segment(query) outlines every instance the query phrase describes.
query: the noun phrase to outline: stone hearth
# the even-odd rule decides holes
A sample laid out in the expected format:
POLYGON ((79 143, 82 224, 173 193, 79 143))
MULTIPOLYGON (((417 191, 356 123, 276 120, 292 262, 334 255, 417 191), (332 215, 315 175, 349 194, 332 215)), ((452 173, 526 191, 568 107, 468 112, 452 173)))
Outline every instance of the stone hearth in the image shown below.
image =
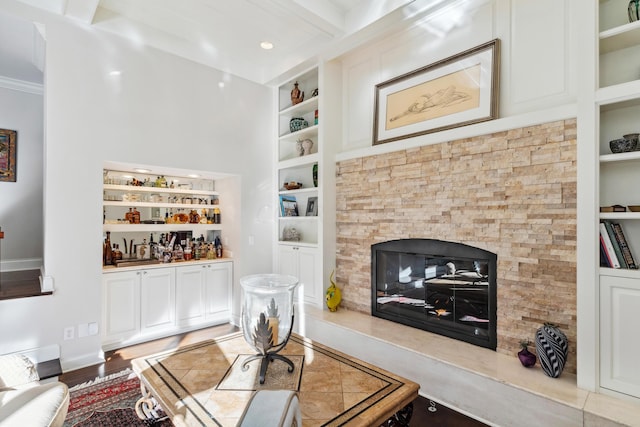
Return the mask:
POLYGON ((338 162, 336 171, 337 233, 336 278, 343 291, 343 307, 370 314, 371 244, 402 238, 425 238, 456 241, 497 253, 497 352, 513 355, 519 348, 519 341, 527 338, 533 340, 535 330, 545 322, 555 323, 567 334, 570 347, 566 371, 574 374, 576 370, 576 120, 564 120, 481 136, 338 162))

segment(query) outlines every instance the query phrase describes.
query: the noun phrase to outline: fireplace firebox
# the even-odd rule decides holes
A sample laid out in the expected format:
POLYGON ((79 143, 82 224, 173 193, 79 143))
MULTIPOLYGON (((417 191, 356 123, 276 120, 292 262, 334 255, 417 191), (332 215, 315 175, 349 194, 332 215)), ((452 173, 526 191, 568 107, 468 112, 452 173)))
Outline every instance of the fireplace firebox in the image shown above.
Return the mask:
POLYGON ((371 245, 372 267, 372 315, 495 350, 497 345, 496 330, 496 282, 497 254, 460 243, 429 239, 399 239, 371 245))

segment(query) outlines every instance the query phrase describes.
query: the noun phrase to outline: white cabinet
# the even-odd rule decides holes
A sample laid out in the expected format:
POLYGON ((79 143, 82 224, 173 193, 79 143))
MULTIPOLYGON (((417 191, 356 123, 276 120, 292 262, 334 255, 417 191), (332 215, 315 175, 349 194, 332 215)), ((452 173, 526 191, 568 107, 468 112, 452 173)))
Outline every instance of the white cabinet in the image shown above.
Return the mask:
POLYGON ((230 313, 231 299, 232 269, 232 262, 222 262, 180 267, 176 267, 176 319, 179 326, 191 326, 214 321, 228 321, 230 313))
POLYGON ((231 313, 231 295, 233 263, 229 261, 220 261, 206 262, 191 262, 187 265, 160 265, 137 270, 126 266, 120 271, 113 270, 103 273, 102 286, 103 304, 102 329, 102 339, 103 349, 107 350, 208 326, 229 322, 231 313))
POLYGON ((320 261, 317 248, 295 245, 282 244, 278 246, 279 273, 291 275, 298 278, 300 284, 296 290, 296 300, 298 300, 301 292, 304 302, 318 305, 322 303, 322 291, 321 283, 318 282, 320 265, 320 261))
POLYGON ((140 294, 141 308, 140 312, 141 330, 141 334, 149 334, 173 328, 175 324, 175 269, 171 268, 156 269, 142 270, 140 276, 140 294))
POLYGON ((102 328, 103 342, 123 341, 131 338, 137 335, 140 330, 140 283, 141 271, 129 271, 109 274, 103 277, 102 293, 103 303, 102 328))
POLYGON ((207 264, 205 271, 205 279, 204 283, 205 289, 205 316, 208 321, 215 321, 221 319, 228 319, 230 315, 231 300, 232 296, 231 290, 232 278, 232 264, 228 262, 226 263, 219 263, 207 264))
POLYGON ((637 356, 640 352, 640 341, 636 339, 637 333, 637 315, 640 311, 640 273, 636 271, 634 277, 628 277, 613 275, 600 275, 601 303, 600 327, 601 353, 600 367, 601 371, 601 387, 634 396, 640 396, 640 370, 637 366, 637 356))
POLYGON ((176 319, 179 325, 184 326, 189 326, 203 322, 205 318, 205 302, 204 291, 205 293, 206 268, 205 264, 176 267, 176 319))

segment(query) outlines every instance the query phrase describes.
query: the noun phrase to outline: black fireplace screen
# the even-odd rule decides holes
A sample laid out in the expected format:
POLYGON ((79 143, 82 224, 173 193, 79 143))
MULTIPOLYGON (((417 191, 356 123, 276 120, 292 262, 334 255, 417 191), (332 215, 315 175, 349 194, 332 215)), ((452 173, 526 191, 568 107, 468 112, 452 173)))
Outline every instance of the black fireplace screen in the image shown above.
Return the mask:
POLYGON ((496 254, 484 250, 459 243, 428 239, 400 239, 372 245, 372 315, 495 350, 497 342, 496 335, 496 254))

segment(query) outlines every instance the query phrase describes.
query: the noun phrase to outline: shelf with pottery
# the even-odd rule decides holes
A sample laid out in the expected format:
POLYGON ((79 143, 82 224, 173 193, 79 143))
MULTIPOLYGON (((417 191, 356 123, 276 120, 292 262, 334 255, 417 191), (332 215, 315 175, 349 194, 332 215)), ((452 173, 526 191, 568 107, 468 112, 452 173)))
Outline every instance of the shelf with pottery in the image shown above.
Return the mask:
POLYGON ((280 141, 278 152, 278 168, 285 168, 303 164, 318 162, 318 144, 313 140, 318 138, 301 138, 299 139, 295 140, 280 141))
POLYGON ((598 35, 599 69, 599 87, 603 88, 629 82, 640 80, 640 22, 637 18, 634 7, 632 17, 628 10, 629 0, 608 0, 599 2, 599 12, 600 26, 598 35))
POLYGON ((310 113, 314 113, 318 108, 318 96, 309 96, 307 99, 295 105, 291 105, 285 108, 278 113, 282 117, 304 116, 310 113))
POLYGON ((599 33, 600 45, 600 55, 636 46, 639 44, 640 36, 640 21, 635 21, 604 30, 599 33))

